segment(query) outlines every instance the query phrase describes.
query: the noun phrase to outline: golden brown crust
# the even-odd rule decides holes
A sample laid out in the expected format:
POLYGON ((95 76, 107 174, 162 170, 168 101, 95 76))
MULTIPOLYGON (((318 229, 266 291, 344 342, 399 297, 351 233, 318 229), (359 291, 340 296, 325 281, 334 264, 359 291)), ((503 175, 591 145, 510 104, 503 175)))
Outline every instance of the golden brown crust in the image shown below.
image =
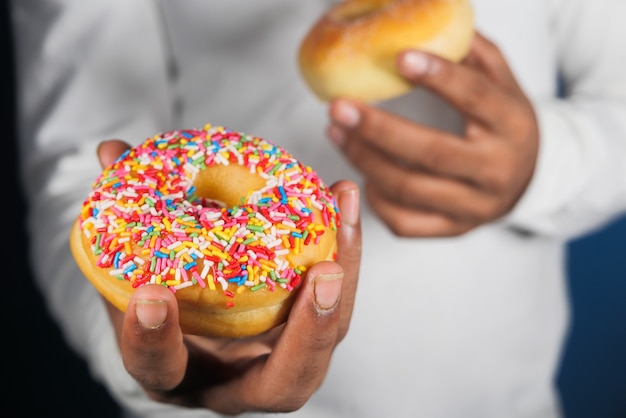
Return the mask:
POLYGON ((395 68, 395 60, 398 53, 407 49, 419 49, 439 55, 447 59, 458 62, 467 54, 474 33, 472 9, 469 0, 348 0, 337 4, 318 20, 301 43, 298 60, 303 77, 315 94, 324 101, 340 96, 352 98, 369 102, 385 100, 408 92, 413 87, 398 74, 395 68))
MULTIPOLYGON (((288 291, 278 287, 273 291, 262 289, 255 292, 247 290, 237 295, 233 307, 227 307, 227 303, 233 301, 222 292, 194 286, 177 291, 175 295, 179 305, 179 320, 184 333, 217 337, 235 338, 258 334, 268 330, 282 323, 286 320, 297 291, 288 291)), ((96 265, 96 259, 89 247, 89 243, 81 231, 77 220, 73 226, 70 237, 71 250, 82 272, 97 290, 118 309, 124 312, 134 291, 130 283, 125 280, 117 280, 109 274, 111 268, 101 268, 96 265)), ((333 260, 336 251, 335 232, 328 230, 319 245, 306 247, 302 253, 296 256, 299 264, 309 267, 319 261, 333 260)), ((232 291, 236 292, 235 286, 231 285, 232 291)))

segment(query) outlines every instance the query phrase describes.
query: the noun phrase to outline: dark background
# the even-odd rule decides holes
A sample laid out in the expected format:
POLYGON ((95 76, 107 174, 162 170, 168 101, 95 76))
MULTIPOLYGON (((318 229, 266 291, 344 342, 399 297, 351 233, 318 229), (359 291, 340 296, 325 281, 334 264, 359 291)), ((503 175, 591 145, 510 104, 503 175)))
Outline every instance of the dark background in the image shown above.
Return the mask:
MULTIPOLYGON (((15 163, 14 90, 10 35, 6 10, 7 2, 2 2, 1 47, 3 140, 7 147, 1 154, 11 162, 3 165, 5 183, 10 189, 4 200, 12 202, 3 212, 8 219, 3 230, 13 238, 3 242, 3 251, 7 262, 3 274, 1 336, 2 356, 0 414, 4 417, 115 417, 119 410, 103 387, 91 379, 85 363, 70 351, 56 326, 48 316, 43 300, 36 290, 28 273, 27 243, 23 218, 25 210, 24 201, 17 183, 18 173, 15 163)), ((568 268, 573 321, 557 379, 567 418, 626 418, 626 217, 605 228, 570 245, 568 268)))

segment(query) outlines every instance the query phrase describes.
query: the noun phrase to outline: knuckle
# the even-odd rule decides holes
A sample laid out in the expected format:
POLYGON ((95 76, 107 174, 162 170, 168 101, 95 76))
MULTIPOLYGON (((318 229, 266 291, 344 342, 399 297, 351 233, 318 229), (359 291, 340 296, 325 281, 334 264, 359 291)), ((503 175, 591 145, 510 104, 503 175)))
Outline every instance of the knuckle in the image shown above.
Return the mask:
POLYGON ((400 179, 395 186, 395 190, 392 190, 393 199, 400 204, 407 207, 411 207, 417 204, 417 200, 421 194, 421 182, 419 178, 414 176, 407 175, 400 177, 400 179))
POLYGON ((406 222, 407 220, 402 217, 389 217, 384 219, 384 221, 394 236, 406 238, 414 236, 413 228, 411 228, 410 222, 406 222))
POLYGON ((473 208, 473 213, 472 220, 477 223, 483 223, 493 219, 498 215, 499 211, 498 205, 491 201, 487 201, 485 202, 481 202, 481 204, 477 205, 473 208))
POLYGON ((308 397, 302 396, 283 396, 279 402, 274 402, 270 407, 265 409, 272 412, 287 413, 294 412, 300 409, 304 406, 308 399, 308 397))
POLYGON ((471 83, 467 83, 467 93, 460 96, 460 106, 463 108, 474 108, 478 106, 485 101, 490 91, 490 85, 487 79, 483 77, 475 77, 471 83))

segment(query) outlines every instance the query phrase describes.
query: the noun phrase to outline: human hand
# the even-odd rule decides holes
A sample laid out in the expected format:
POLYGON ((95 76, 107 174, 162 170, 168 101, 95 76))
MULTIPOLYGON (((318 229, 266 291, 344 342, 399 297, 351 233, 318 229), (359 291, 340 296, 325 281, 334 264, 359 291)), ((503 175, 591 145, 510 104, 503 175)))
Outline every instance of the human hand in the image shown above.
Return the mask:
MULTIPOLYGON (((360 265, 361 247, 358 189, 352 182, 341 181, 330 187, 338 201, 342 222, 337 234, 338 252, 337 262, 324 261, 312 266, 302 284, 286 324, 258 336, 239 339, 215 339, 183 334, 178 323, 177 301, 169 290, 159 285, 147 285, 137 288, 124 314, 107 302, 107 308, 116 331, 123 362, 129 374, 138 381, 151 398, 158 401, 191 407, 203 407, 221 413, 233 415, 249 411, 286 412, 302 407, 324 379, 333 350, 347 333, 353 307, 360 265)), ((101 166, 107 166, 129 147, 122 141, 105 141, 97 148, 101 166)))
POLYGON ((364 176, 366 196, 372 208, 396 235, 416 237, 460 235, 482 224, 496 219, 511 210, 524 192, 533 174, 538 151, 539 131, 533 107, 512 73, 504 57, 497 47, 478 33, 468 56, 461 64, 455 64, 432 55, 416 51, 406 51, 398 57, 398 70, 408 81, 433 91, 465 116, 465 132, 459 136, 420 125, 359 102, 337 99, 332 102, 329 110, 331 121, 327 134, 341 149, 347 158, 364 176))

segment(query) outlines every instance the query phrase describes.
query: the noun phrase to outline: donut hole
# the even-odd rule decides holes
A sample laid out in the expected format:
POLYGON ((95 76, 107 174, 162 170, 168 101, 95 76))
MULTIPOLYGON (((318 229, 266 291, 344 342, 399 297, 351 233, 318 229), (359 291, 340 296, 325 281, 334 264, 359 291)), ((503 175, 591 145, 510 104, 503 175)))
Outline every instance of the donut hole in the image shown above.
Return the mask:
POLYGON ((396 0, 362 0, 360 1, 349 1, 340 6, 334 11, 333 18, 338 21, 348 23, 377 14, 382 8, 396 0))
POLYGON ((247 197, 249 192, 263 188, 267 182, 261 177, 251 173, 246 167, 235 165, 224 166, 223 165, 210 166, 198 173, 194 183, 196 190, 196 195, 204 206, 213 207, 231 207, 242 204, 243 200, 247 197))

